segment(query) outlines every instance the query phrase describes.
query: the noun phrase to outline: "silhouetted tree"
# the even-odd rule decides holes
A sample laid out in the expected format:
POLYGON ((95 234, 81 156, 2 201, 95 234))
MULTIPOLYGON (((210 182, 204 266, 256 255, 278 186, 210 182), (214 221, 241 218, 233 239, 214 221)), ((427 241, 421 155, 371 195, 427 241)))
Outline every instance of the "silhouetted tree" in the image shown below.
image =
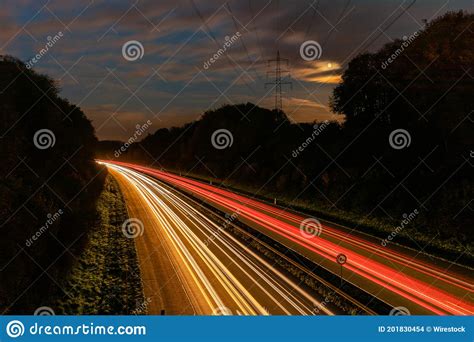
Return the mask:
MULTIPOLYGON (((471 119, 474 88, 472 69, 474 63, 472 25, 474 15, 460 12, 447 14, 427 24, 423 30, 411 36, 390 43, 373 53, 364 53, 352 59, 342 76, 342 82, 335 88, 330 104, 334 112, 346 116, 342 125, 335 122, 319 123, 320 133, 310 139, 318 129, 311 123, 290 123, 284 113, 260 108, 250 103, 233 106, 226 106, 206 112, 199 120, 181 127, 163 128, 132 146, 120 159, 132 161, 232 182, 259 189, 259 193, 278 194, 287 198, 304 200, 325 213, 339 211, 352 214, 364 219, 375 219, 395 225, 407 214, 417 209, 421 214, 417 217, 416 228, 424 237, 435 236, 438 242, 447 240, 464 246, 472 244, 471 232, 473 222, 469 207, 473 192, 470 150, 473 144, 472 123, 471 119), (396 129, 406 129, 411 137, 411 144, 403 149, 393 149, 389 143, 389 135, 396 129), (211 136, 217 129, 226 129, 232 133, 233 145, 220 150, 211 145, 211 136)), ((404 242, 413 243, 408 236, 404 242)))
POLYGON ((60 97, 58 87, 52 79, 28 69, 21 61, 9 56, 0 56, 0 63, 0 128, 2 139, 0 146, 1 161, 0 166, 0 220, 1 224, 0 255, 0 311, 31 314, 54 290, 57 274, 65 272, 87 229, 87 224, 94 215, 94 202, 101 184, 92 181, 101 179, 93 159, 97 142, 92 125, 81 110, 60 97), (48 129, 55 135, 50 142, 44 141, 49 148, 39 149, 34 142, 41 146, 41 140, 33 138, 41 129, 48 129), (39 234, 36 240, 30 240, 35 234, 39 234))

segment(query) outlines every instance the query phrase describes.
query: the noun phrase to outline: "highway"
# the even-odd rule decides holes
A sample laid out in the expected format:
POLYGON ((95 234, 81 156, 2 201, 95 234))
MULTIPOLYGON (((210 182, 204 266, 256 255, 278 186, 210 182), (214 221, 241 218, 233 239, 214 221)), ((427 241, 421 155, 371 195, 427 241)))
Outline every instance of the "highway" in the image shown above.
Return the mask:
POLYGON ((108 164, 109 171, 117 180, 126 201, 129 217, 140 220, 143 228, 135 238, 149 314, 184 315, 232 315, 310 315, 318 308, 318 314, 335 314, 329 308, 320 305, 319 301, 295 282, 230 234, 217 223, 210 219, 176 192, 153 179, 129 168, 108 164))
MULTIPOLYGON (((132 164, 107 162, 108 167, 125 174, 134 171, 135 181, 146 174, 204 201, 226 213, 236 215, 240 221, 257 230, 297 252, 335 274, 339 274, 341 267, 336 261, 336 256, 342 253, 346 256, 347 260, 343 267, 344 280, 364 290, 372 295, 396 308, 394 315, 402 313, 406 309, 410 314, 469 315, 474 314, 472 271, 466 268, 434 258, 429 258, 410 249, 386 247, 381 246, 379 240, 322 222, 318 234, 309 234, 301 231, 301 225, 308 217, 295 213, 222 189, 184 177, 161 171, 132 164)), ((310 299, 286 279, 280 277, 277 272, 272 272, 271 277, 261 278, 262 274, 250 272, 246 281, 265 284, 265 291, 245 300, 254 304, 232 306, 244 314, 262 314, 255 301, 273 302, 274 297, 277 302, 282 298, 289 299, 288 295, 278 297, 279 293, 274 287, 282 286, 289 291, 296 291, 297 297, 283 303, 285 308, 293 308, 288 312, 282 309, 277 313, 292 314, 308 313, 310 299), (253 310, 247 311, 250 306, 253 310)), ((258 255, 252 255, 252 261, 246 259, 247 253, 239 254, 240 245, 232 252, 221 254, 217 250, 208 258, 217 264, 228 253, 231 259, 242 266, 260 262, 258 255)), ((181 212, 191 220, 200 222, 202 234, 208 236, 213 232, 203 226, 212 227, 211 223, 196 209, 182 209, 183 205, 174 205, 172 212, 181 212)), ((143 187, 143 195, 150 199, 155 198, 143 187)), ((158 197, 154 201, 156 211, 161 211, 158 197)), ((240 274, 248 274, 239 270, 235 280, 240 285, 240 274)), ((185 239, 192 239, 189 235, 198 234, 194 228, 192 233, 188 232, 185 239)), ((225 236, 224 246, 232 240, 231 236, 225 236)), ((199 245, 196 239, 193 244, 199 245)), ((167 215, 174 216, 170 211, 167 215)))

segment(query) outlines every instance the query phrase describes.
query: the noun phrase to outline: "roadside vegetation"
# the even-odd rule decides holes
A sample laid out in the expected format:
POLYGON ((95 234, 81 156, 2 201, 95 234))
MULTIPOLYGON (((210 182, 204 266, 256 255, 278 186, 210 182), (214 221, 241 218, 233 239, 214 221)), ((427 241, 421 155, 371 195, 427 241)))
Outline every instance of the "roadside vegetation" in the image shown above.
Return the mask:
POLYGON ((60 279, 81 247, 91 219, 95 216, 95 204, 103 184, 104 176, 93 159, 97 140, 92 125, 80 108, 59 96, 60 90, 58 84, 51 78, 27 68, 24 63, 13 57, 0 55, 0 133, 2 137, 0 151, 0 314, 32 314, 36 308, 42 306, 56 289, 55 279, 60 279))
POLYGON ((0 94, 0 129, 3 139, 0 145, 0 234, 0 314, 33 314, 37 308, 50 307, 55 313, 74 314, 128 314, 143 303, 142 290, 133 240, 129 240, 122 234, 121 225, 127 217, 122 197, 115 182, 105 169, 93 161, 97 145, 97 139, 92 125, 80 108, 61 97, 59 85, 51 78, 26 67, 23 62, 13 57, 0 55, 0 88, 4 90, 0 94))
POLYGON ((137 311, 144 302, 143 291, 134 240, 126 237, 122 231, 122 225, 128 217, 124 201, 118 185, 113 176, 108 175, 105 180, 104 188, 97 202, 98 217, 90 228, 88 233, 87 242, 78 258, 74 261, 70 272, 63 281, 61 294, 54 308, 57 314, 85 314, 89 315, 106 314, 120 314, 147 313, 137 311))

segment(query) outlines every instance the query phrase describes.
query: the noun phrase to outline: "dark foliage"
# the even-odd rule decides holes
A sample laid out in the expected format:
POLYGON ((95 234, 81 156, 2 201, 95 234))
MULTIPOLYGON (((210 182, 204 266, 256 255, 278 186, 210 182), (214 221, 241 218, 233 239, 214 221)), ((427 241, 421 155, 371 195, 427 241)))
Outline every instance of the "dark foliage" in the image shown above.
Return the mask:
POLYGON ((474 56, 473 15, 460 12, 447 14, 429 23, 392 63, 383 68, 382 64, 402 45, 402 39, 388 44, 379 51, 360 55, 352 60, 343 75, 343 81, 335 90, 330 104, 335 112, 345 115, 345 124, 322 123, 315 129, 312 124, 291 124, 283 113, 263 109, 250 104, 227 106, 207 112, 198 120, 179 128, 161 129, 128 149, 119 159, 132 161, 232 182, 257 189, 259 194, 278 194, 290 199, 298 198, 310 203, 312 207, 341 212, 363 219, 374 219, 387 227, 399 226, 404 214, 412 213, 415 209, 419 212, 414 227, 420 238, 406 231, 405 238, 415 240, 418 248, 434 240, 440 245, 447 241, 457 255, 472 243, 472 213, 469 204, 472 199, 472 119, 474 86, 473 75, 474 56), (233 145, 220 151, 211 145, 211 135, 218 129, 228 129, 234 138, 233 145), (396 129, 406 129, 411 137, 411 145, 397 151, 389 145, 389 135, 396 129), (314 139, 309 139, 315 130, 321 131, 314 139), (306 146, 302 152, 295 153, 306 141, 306 146))
POLYGON ((474 141, 472 120, 474 85, 473 73, 474 59, 474 37, 470 29, 474 21, 474 15, 461 12, 451 12, 427 24, 412 43, 390 64, 382 66, 403 44, 403 40, 398 40, 385 46, 377 53, 366 53, 352 60, 343 76, 343 81, 334 91, 332 102, 333 110, 346 115, 345 130, 354 143, 345 150, 341 163, 343 167, 355 165, 363 172, 378 159, 383 163, 383 169, 378 165, 365 177, 371 181, 366 188, 374 190, 363 200, 369 208, 380 205, 394 214, 421 209, 425 229, 433 233, 433 238, 449 239, 456 238, 468 243, 472 242, 472 211, 469 206, 473 194, 472 171, 472 148, 474 141), (390 132, 400 128, 407 130, 411 136, 411 146, 400 150, 394 150, 386 143, 390 132))
POLYGON ((0 253, 0 309, 2 313, 32 313, 39 305, 48 305, 47 298, 54 291, 58 274, 66 271, 82 241, 89 221, 95 214, 94 202, 99 192, 103 178, 93 160, 93 152, 97 142, 92 125, 81 110, 58 96, 58 88, 54 81, 48 77, 27 69, 22 62, 12 57, 2 56, 0 60, 0 128, 2 139, 0 146, 0 220, 1 224, 0 253), (38 149, 34 143, 34 134, 41 129, 50 129, 55 135, 55 145, 46 149, 38 149), (39 233, 36 241, 26 242, 39 233))

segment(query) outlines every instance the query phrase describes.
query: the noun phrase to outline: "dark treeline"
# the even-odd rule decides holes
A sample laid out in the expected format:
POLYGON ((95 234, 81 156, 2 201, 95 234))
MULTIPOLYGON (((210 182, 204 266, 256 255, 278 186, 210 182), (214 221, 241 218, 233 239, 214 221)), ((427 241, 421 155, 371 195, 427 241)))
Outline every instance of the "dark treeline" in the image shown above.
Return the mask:
POLYGON ((97 143, 92 125, 81 110, 58 96, 59 89, 53 80, 26 68, 25 64, 12 57, 0 56, 0 129, 2 136, 0 147, 0 220, 1 224, 0 245, 0 313, 23 313, 32 314, 35 308, 43 305, 52 306, 48 299, 58 288, 62 273, 67 272, 75 254, 79 250, 89 223, 95 214, 95 203, 103 178, 93 160, 94 149, 97 143), (35 134, 44 128, 50 130, 54 135, 35 138, 35 134))
MULTIPOLYGON (((374 53, 364 53, 353 59, 343 74, 341 84, 336 87, 330 102, 333 112, 346 116, 343 125, 336 122, 313 124, 305 123, 291 124, 284 113, 263 109, 250 104, 227 106, 206 112, 199 120, 180 127, 160 129, 129 148, 117 158, 221 180, 259 190, 259 194, 277 194, 290 200, 297 198, 308 203, 311 208, 334 213, 341 218, 358 217, 367 224, 373 219, 382 224, 388 223, 389 231, 401 223, 405 215, 418 211, 415 222, 401 234, 408 241, 414 239, 419 246, 429 242, 452 252, 461 252, 472 243, 472 212, 468 204, 472 199, 472 118, 474 85, 472 68, 474 64, 474 38, 469 28, 474 19, 473 15, 460 12, 447 14, 427 24, 423 30, 403 40, 398 39, 374 53), (221 150, 214 148, 210 137, 218 129, 227 129, 233 136, 233 145, 221 150), (389 142, 389 135, 396 129, 406 130, 410 136, 410 144, 404 148, 394 149, 389 142)), ((114 158, 113 151, 120 147, 120 143, 108 142, 101 152, 102 157, 114 158)))

